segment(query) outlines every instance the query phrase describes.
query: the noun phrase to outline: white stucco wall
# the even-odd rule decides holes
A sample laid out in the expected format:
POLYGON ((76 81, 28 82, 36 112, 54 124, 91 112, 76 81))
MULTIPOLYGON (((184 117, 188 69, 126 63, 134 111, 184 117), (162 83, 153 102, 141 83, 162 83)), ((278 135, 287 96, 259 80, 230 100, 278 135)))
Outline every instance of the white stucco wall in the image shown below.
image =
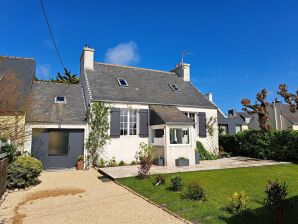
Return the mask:
MULTIPOLYGON (((197 130, 197 126, 194 128, 192 128, 192 138, 194 142, 200 141, 208 151, 214 153, 218 153, 219 148, 218 143, 218 129, 217 114, 217 110, 215 109, 192 108, 190 107, 176 107, 180 110, 184 112, 192 112, 196 113, 201 112, 205 112, 206 114, 206 118, 207 122, 212 117, 216 119, 216 121, 214 125, 214 131, 213 135, 210 135, 207 130, 207 136, 206 138, 202 138, 198 136, 197 130)), ((196 125, 197 123, 197 115, 196 117, 196 125)), ((194 143, 194 147, 195 147, 195 143, 194 143)))
POLYGON ((298 130, 298 125, 293 125, 292 128, 294 130, 298 130))
MULTIPOLYGON (((139 150, 139 146, 141 142, 148 144, 148 139, 150 138, 145 138, 139 137, 138 132, 139 134, 139 117, 137 114, 137 135, 123 135, 118 138, 111 138, 107 145, 104 148, 100 153, 101 158, 102 158, 107 161, 115 157, 116 161, 119 162, 122 160, 126 163, 130 163, 135 160, 135 156, 137 151, 139 150)), ((136 104, 132 104, 112 103, 108 103, 106 104, 110 107, 118 108, 131 109, 137 109, 135 110, 144 109, 149 109, 149 105, 136 104)), ((110 134, 110 129, 109 132, 110 134)))

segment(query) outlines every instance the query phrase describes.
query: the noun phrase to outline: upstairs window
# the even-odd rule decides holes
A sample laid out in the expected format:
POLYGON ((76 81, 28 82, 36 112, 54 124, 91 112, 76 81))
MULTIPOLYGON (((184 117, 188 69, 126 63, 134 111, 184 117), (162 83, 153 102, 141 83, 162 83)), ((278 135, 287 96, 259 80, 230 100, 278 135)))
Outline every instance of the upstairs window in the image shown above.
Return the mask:
POLYGON ((66 98, 63 96, 56 96, 55 99, 55 103, 61 103, 65 104, 66 102, 66 98))
POLYGON ((118 82, 119 86, 124 87, 128 87, 128 84, 126 80, 121 78, 118 78, 118 82))
POLYGON ((171 89, 174 91, 181 91, 177 85, 175 84, 170 84, 171 89))

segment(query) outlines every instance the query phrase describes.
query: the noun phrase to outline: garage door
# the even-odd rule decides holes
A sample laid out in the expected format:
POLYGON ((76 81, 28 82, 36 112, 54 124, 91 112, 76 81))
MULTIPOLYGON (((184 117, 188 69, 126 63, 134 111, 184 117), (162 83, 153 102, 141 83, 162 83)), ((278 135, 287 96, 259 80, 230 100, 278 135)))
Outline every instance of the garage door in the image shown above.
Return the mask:
POLYGON ((84 130, 78 129, 33 129, 32 138, 32 148, 31 153, 43 163, 44 169, 56 169, 71 168, 75 167, 78 156, 83 154, 84 144, 84 130))

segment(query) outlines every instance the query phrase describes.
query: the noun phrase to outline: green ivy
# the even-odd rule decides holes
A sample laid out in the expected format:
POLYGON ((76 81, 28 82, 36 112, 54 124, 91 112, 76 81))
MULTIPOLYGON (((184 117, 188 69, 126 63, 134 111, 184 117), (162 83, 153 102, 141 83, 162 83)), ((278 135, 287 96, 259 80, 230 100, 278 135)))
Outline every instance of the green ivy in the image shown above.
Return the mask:
POLYGON ((88 114, 88 119, 90 128, 87 142, 86 147, 88 155, 87 156, 87 166, 96 166, 99 156, 110 137, 108 133, 109 127, 109 107, 105 104, 102 102, 94 102, 96 103, 92 103, 88 114))

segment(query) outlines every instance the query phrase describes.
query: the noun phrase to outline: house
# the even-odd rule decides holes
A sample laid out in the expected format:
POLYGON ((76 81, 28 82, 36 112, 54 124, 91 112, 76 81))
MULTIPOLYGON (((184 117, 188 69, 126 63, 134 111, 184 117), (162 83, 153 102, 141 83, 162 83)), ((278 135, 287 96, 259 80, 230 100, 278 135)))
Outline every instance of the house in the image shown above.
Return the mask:
POLYGON ((139 144, 142 142, 153 145, 157 150, 157 156, 163 159, 166 166, 174 166, 177 159, 183 157, 188 159, 190 165, 194 165, 198 160, 195 150, 196 146, 196 141, 201 141, 207 150, 214 153, 218 153, 218 134, 217 123, 211 123, 214 127, 214 133, 209 133, 206 127, 212 119, 217 120, 217 107, 204 96, 190 81, 190 65, 185 63, 179 63, 171 72, 126 66, 102 63, 94 61, 94 48, 84 47, 81 57, 81 65, 80 74, 87 107, 92 107, 92 103, 100 101, 106 103, 110 109, 110 127, 109 131, 111 138, 110 142, 105 146, 101 156, 105 160, 109 160, 115 158, 118 162, 122 160, 127 163, 135 160, 135 155, 139 148, 139 144))
POLYGON ((238 112, 234 109, 232 109, 228 111, 228 116, 224 115, 221 111, 218 111, 218 123, 219 129, 224 135, 227 134, 235 134, 241 131, 246 130, 248 129, 248 125, 251 121, 252 117, 245 112, 238 112))
MULTIPOLYGON (((86 142, 88 138, 89 126, 87 118, 87 111, 97 102, 103 102, 109 109, 109 134, 111 138, 102 151, 100 157, 105 160, 114 159, 118 162, 130 163, 135 160, 135 156, 141 142, 154 145, 156 152, 156 157, 163 161, 163 165, 170 166, 175 166, 177 158, 185 158, 189 161, 189 165, 193 165, 199 162, 198 154, 195 149, 197 140, 203 143, 206 149, 214 154, 218 152, 217 108, 212 101, 212 95, 205 96, 190 82, 190 64, 180 63, 171 71, 165 71, 102 63, 94 61, 94 49, 85 46, 80 59, 80 84, 76 85, 37 81, 33 81, 35 70, 33 66, 30 76, 26 78, 27 87, 26 91, 27 101, 24 114, 25 126, 24 151, 32 154, 42 161, 45 169, 67 168, 74 167, 79 155, 87 155, 86 142)), ((31 60, 32 65, 36 64, 31 60)))
POLYGON ((25 58, 4 56, 0 56, 0 125, 0 141, 10 141, 14 144, 18 146, 18 149, 23 149, 23 141, 25 134, 25 125, 26 107, 28 103, 32 82, 35 72, 35 61, 31 58, 25 58))
MULTIPOLYGON (((238 112, 234 109, 228 111, 228 117, 220 113, 218 115, 218 121, 219 129, 225 134, 235 134, 241 131, 248 129, 260 129, 258 119, 258 114, 250 115, 246 112, 238 112)), ((276 99, 267 109, 269 113, 269 123, 272 128, 276 130, 298 130, 298 112, 292 113, 288 105, 281 102, 276 99)))

